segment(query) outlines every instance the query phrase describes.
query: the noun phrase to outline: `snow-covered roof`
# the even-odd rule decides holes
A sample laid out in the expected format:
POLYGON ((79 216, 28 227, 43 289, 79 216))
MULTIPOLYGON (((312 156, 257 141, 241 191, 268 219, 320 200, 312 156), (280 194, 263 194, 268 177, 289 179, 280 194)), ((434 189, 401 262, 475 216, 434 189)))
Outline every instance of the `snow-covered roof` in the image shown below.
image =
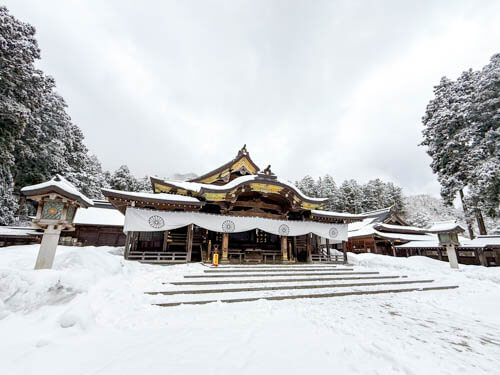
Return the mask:
POLYGON ((404 229, 407 226, 400 226, 402 232, 384 232, 377 229, 380 223, 370 223, 356 230, 348 230, 348 238, 354 238, 370 236, 377 236, 383 238, 395 240, 410 241, 416 241, 431 240, 438 237, 435 235, 431 235, 424 232, 419 232, 422 234, 410 233, 404 233, 404 229))
POLYGON ((75 216, 74 220, 74 224, 85 225, 96 225, 119 226, 124 226, 124 215, 110 204, 109 203, 110 208, 94 207, 90 207, 87 209, 78 209, 75 216))
MULTIPOLYGON (((494 235, 496 236, 480 236, 472 240, 464 237, 459 237, 459 247, 464 248, 473 248, 496 247, 500 247, 500 236, 494 235)), ((419 241, 412 241, 402 245, 397 246, 395 247, 402 248, 439 248, 439 241, 436 235, 435 238, 431 240, 419 241)))
MULTIPOLYGON (((262 176, 258 174, 254 175, 247 175, 235 178, 235 179, 223 185, 217 185, 194 182, 165 180, 154 176, 153 178, 175 187, 197 193, 201 193, 205 190, 214 191, 225 191, 236 187, 241 184, 255 180, 263 180, 262 176)), ((328 198, 317 198, 309 197, 306 195, 292 183, 283 179, 277 178, 269 179, 269 183, 277 182, 288 187, 297 193, 302 198, 306 200, 318 202, 324 202, 328 198)))
POLYGON ((84 207, 88 207, 93 205, 93 201, 80 192, 73 184, 60 175, 57 175, 50 180, 42 183, 24 187, 21 189, 21 193, 26 196, 29 196, 45 194, 52 192, 57 193, 65 197, 76 201, 84 207))
POLYGON ((0 226, 0 237, 25 237, 40 236, 44 233, 33 228, 27 227, 18 227, 0 226))
POLYGON ((372 217, 370 218, 366 218, 361 221, 352 223, 349 223, 348 230, 350 232, 354 232, 360 230, 360 229, 365 227, 368 225, 373 223, 373 222, 377 219, 372 217))
POLYGON ((127 199, 131 199, 135 198, 169 202, 190 203, 202 203, 198 198, 180 195, 163 193, 155 193, 137 192, 133 192, 123 191, 111 189, 101 189, 101 190, 105 196, 112 195, 122 196, 127 199))
POLYGON ((432 227, 427 230, 430 233, 442 233, 447 232, 460 233, 465 231, 465 229, 460 226, 460 225, 453 221, 449 221, 445 222, 433 223, 432 227))
POLYGON ((381 223, 376 223, 374 226, 377 230, 400 233, 422 233, 424 234, 430 232, 427 230, 422 228, 411 226, 406 226, 389 224, 381 223))
POLYGON ((313 215, 327 216, 328 217, 337 218, 356 219, 360 219, 364 217, 362 214, 341 213, 337 212, 321 210, 310 210, 313 215))
POLYGON ((224 185, 215 185, 195 182, 181 181, 165 180, 161 180, 164 182, 182 189, 198 193, 200 193, 201 189, 220 190, 225 190, 230 189, 242 183, 253 180, 258 175, 245 175, 247 176, 242 176, 235 179, 231 181, 224 185))

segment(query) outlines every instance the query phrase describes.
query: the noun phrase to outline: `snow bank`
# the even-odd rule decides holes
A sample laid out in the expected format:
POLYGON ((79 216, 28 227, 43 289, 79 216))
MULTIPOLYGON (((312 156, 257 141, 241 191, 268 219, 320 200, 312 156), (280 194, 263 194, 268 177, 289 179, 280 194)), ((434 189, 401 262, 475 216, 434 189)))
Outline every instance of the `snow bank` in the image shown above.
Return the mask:
POLYGON ((135 263, 127 262, 119 255, 115 255, 117 248, 101 247, 84 247, 86 248, 58 246, 53 270, 33 270, 39 245, 30 245, 28 246, 14 246, 0 250, 0 314, 5 316, 10 312, 20 311, 25 312, 36 310, 42 306, 49 305, 67 303, 79 294, 88 292, 89 288, 107 278, 132 272, 138 266, 145 266, 135 263))
POLYGON ((447 262, 441 261, 427 257, 421 256, 412 256, 407 258, 386 256, 378 254, 368 253, 358 254, 348 253, 348 262, 351 264, 368 268, 376 268, 380 270, 403 271, 408 271, 416 275, 422 275, 431 274, 434 276, 453 277, 455 276, 478 280, 489 281, 496 284, 500 284, 500 267, 494 267, 487 268, 482 266, 459 264, 459 270, 452 270, 447 262))

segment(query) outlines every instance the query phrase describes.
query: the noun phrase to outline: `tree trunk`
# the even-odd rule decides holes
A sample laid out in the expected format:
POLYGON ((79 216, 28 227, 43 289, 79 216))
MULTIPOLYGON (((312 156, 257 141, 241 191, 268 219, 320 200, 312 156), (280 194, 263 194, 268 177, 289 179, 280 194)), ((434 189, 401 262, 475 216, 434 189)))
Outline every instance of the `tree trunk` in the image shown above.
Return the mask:
POLYGON ((463 190, 461 189, 460 188, 459 192, 461 200, 462 206, 464 212, 470 239, 474 239, 474 234, 473 230, 472 225, 468 216, 467 206, 466 205, 463 190))
POLYGON ((477 209, 475 212, 476 219, 478 226, 480 235, 487 235, 487 229, 486 229, 482 213, 480 209, 477 209))

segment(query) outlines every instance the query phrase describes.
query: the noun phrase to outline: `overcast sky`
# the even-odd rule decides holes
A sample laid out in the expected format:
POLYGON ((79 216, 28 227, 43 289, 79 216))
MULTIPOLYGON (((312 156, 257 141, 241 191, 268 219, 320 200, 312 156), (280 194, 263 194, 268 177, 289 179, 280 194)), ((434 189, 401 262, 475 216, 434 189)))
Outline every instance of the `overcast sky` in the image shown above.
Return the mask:
POLYGON ((479 69, 488 62, 491 55, 500 51, 500 1, 221 1, 6 1, 7 8, 18 18, 35 26, 42 55, 41 68, 56 79, 58 90, 67 101, 70 115, 84 132, 88 149, 99 157, 105 169, 114 169, 126 163, 134 174, 168 176, 177 172, 202 174, 233 158, 245 142, 254 161, 263 169, 269 164, 279 176, 293 180, 309 174, 315 177, 329 173, 339 182, 350 177, 363 182, 379 177, 404 187, 406 194, 425 193, 439 195, 439 186, 429 167, 430 159, 418 144, 421 138, 421 119, 434 88, 443 74, 454 79, 466 68, 479 69))

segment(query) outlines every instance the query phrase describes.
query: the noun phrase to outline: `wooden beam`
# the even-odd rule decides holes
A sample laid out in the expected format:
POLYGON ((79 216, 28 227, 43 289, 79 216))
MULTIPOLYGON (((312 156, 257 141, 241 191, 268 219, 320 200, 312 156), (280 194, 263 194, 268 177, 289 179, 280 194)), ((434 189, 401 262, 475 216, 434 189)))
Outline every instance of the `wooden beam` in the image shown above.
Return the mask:
POLYGON ((262 211, 256 211, 256 209, 250 209, 252 210, 244 211, 228 211, 227 213, 234 216, 236 216, 255 217, 255 216, 267 218, 282 219, 284 215, 277 214, 273 214, 262 211))
POLYGON ((191 262, 192 253, 193 233, 193 224, 189 224, 187 230, 186 248, 187 252, 187 262, 191 262))
POLYGON ((260 208, 270 209, 278 211, 282 211, 282 207, 280 205, 267 203, 260 201, 262 200, 258 200, 256 201, 237 201, 231 204, 233 205, 231 206, 238 207, 260 208))

